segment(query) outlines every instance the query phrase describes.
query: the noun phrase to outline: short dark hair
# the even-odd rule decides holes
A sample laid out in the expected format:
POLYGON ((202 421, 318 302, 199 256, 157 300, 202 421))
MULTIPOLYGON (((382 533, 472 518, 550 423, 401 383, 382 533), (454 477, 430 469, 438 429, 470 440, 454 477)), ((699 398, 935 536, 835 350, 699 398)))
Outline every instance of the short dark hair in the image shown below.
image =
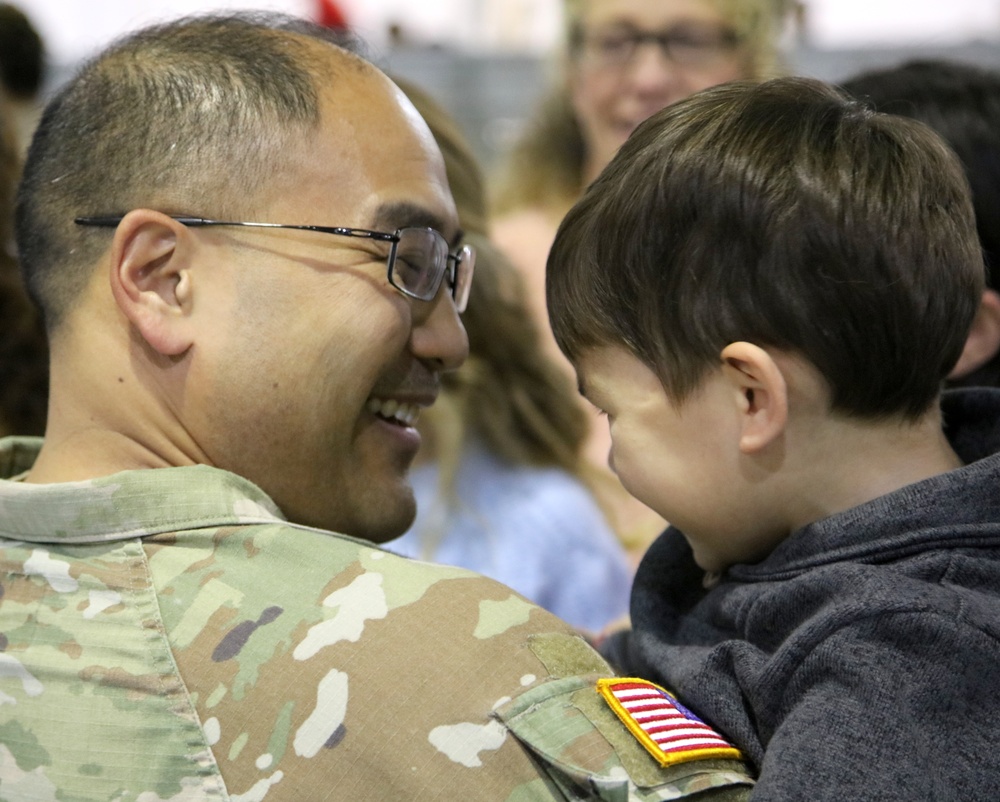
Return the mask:
POLYGON ((1000 272, 1000 72, 979 66, 941 60, 912 60, 896 67, 862 73, 842 83, 840 88, 879 111, 917 119, 931 127, 955 152, 963 164, 971 187, 979 234, 988 268, 987 285, 996 288, 1000 272))
POLYGON ((984 276, 967 182, 955 156, 931 130, 917 121, 875 113, 817 80, 783 78, 757 84, 737 82, 706 90, 664 109, 641 125, 561 224, 547 264, 547 296, 552 326, 559 345, 573 361, 585 347, 623 345, 658 374, 669 397, 678 403, 689 396, 729 342, 744 340, 799 353, 815 366, 829 385, 831 410, 863 418, 919 417, 936 401, 944 377, 958 359, 982 292, 984 276))
MULTIPOLYGON (((841 88, 879 111, 917 119, 931 127, 958 155, 970 183, 978 233, 986 268, 986 285, 993 290, 1000 288, 1000 72, 980 66, 937 59, 917 59, 894 67, 864 72, 842 83, 841 88)), ((985 364, 968 373, 948 380, 948 386, 1000 386, 1000 352, 985 364)))
POLYGON ((333 78, 328 60, 318 64, 315 49, 302 35, 355 49, 354 40, 284 14, 248 13, 189 17, 144 29, 125 36, 88 63, 54 97, 44 111, 30 147, 17 200, 16 229, 19 256, 29 291, 43 310, 51 331, 89 278, 89 269, 107 244, 107 230, 74 226, 75 216, 123 213, 137 207, 152 207, 167 212, 226 216, 250 211, 276 169, 287 137, 313 129, 319 121, 319 87, 333 78))

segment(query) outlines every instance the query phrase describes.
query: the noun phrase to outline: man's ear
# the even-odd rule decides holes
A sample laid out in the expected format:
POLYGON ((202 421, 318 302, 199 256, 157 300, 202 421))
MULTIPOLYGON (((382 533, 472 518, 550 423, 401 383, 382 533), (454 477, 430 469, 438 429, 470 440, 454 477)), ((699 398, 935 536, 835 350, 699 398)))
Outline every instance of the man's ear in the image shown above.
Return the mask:
POLYGON ((741 424, 740 451, 750 454, 758 452, 779 438, 784 431, 788 420, 788 392, 784 375, 779 365, 765 349, 743 341, 729 344, 721 353, 724 377, 730 382, 739 411, 741 424))
POLYGON ((182 224, 159 212, 139 208, 128 213, 117 226, 110 254, 110 280, 112 293, 119 308, 149 346, 164 356, 176 356, 187 350, 192 343, 190 320, 193 305, 191 267, 191 242, 189 234, 182 224))
POLYGON ((964 347, 958 361, 948 376, 949 379, 959 379, 988 363, 1000 350, 1000 293, 992 289, 985 289, 964 347))

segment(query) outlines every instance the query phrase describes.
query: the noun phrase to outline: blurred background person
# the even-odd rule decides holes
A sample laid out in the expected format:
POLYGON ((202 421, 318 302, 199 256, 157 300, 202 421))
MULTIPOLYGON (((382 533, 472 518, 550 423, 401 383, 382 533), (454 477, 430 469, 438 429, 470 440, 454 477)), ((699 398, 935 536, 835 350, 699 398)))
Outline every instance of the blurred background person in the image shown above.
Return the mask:
POLYGON ((445 157, 446 170, 466 238, 477 250, 475 279, 463 321, 469 336, 470 356, 461 368, 442 377, 442 391, 435 405, 422 413, 418 426, 425 441, 411 474, 418 510, 413 528, 389 547, 405 555, 469 568, 501 581, 579 628, 595 632, 627 612, 632 573, 623 549, 587 485, 580 453, 588 427, 573 384, 540 345, 539 327, 527 308, 522 278, 486 236, 487 208, 482 171, 453 119, 429 95, 407 81, 396 79, 427 121, 445 157))
POLYGON ((987 286, 961 357, 948 378, 949 386, 1000 386, 1000 292, 996 289, 1000 267, 1000 72, 975 65, 937 59, 908 61, 897 67, 868 71, 842 82, 845 91, 871 104, 876 110, 917 119, 933 128, 954 150, 962 162, 972 190, 977 227, 985 262, 987 286))
MULTIPOLYGON (((565 54, 560 78, 513 149, 499 179, 493 233, 495 242, 505 251, 526 279, 530 306, 542 329, 544 346, 570 376, 573 371, 557 349, 549 331, 544 292, 545 261, 559 221, 639 123, 663 107, 701 89, 734 79, 770 77, 780 72, 778 42, 785 18, 794 4, 789 0, 565 0, 565 54)), ((610 442, 606 424, 587 408, 591 427, 584 453, 590 462, 606 473, 600 488, 618 534, 632 551, 639 552, 661 531, 664 521, 630 496, 605 470, 610 442)))
POLYGON ((16 258, 13 237, 13 207, 16 184, 20 174, 20 155, 9 107, 0 96, 0 435, 40 435, 44 433, 48 391, 48 346, 41 317, 25 291, 16 258))
POLYGON ((18 149, 22 154, 26 151, 41 111, 42 92, 46 75, 46 51, 41 35, 27 15, 18 6, 8 3, 0 3, 0 93, 6 100, 18 149))

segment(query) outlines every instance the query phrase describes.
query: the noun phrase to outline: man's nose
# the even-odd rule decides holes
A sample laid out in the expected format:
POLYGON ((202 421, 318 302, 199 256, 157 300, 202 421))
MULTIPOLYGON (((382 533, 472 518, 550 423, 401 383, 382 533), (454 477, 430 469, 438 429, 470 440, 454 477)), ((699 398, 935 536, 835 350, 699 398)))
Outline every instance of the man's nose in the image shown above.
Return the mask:
POLYGON ((434 363, 442 370, 455 370, 467 359, 469 348, 467 334, 451 296, 450 289, 444 283, 433 301, 415 303, 411 344, 412 353, 419 358, 434 363))

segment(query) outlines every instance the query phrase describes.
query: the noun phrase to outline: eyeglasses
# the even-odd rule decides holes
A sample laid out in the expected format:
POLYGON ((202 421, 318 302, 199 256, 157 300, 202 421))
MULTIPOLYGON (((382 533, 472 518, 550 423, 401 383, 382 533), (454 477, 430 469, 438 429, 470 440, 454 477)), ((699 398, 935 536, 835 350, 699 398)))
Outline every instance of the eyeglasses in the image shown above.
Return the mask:
POLYGON ((644 31, 628 28, 615 29, 590 33, 578 30, 575 44, 589 63, 595 66, 607 68, 622 68, 632 63, 640 46, 644 44, 656 44, 665 58, 677 65, 685 67, 701 67, 710 66, 729 56, 739 43, 739 35, 726 27, 685 25, 658 32, 644 31))
MULTIPOLYGON (((398 229, 392 233, 353 228, 269 223, 220 221, 183 215, 170 215, 171 218, 188 227, 230 226, 313 231, 338 236, 365 238, 392 244, 386 260, 388 282, 404 295, 423 301, 429 301, 437 296, 442 280, 446 278, 457 312, 464 312, 467 305, 475 262, 475 250, 469 245, 464 245, 455 253, 450 253, 448 243, 437 230, 424 227, 406 227, 398 229)), ((78 217, 73 220, 78 226, 116 227, 125 215, 78 217)))

